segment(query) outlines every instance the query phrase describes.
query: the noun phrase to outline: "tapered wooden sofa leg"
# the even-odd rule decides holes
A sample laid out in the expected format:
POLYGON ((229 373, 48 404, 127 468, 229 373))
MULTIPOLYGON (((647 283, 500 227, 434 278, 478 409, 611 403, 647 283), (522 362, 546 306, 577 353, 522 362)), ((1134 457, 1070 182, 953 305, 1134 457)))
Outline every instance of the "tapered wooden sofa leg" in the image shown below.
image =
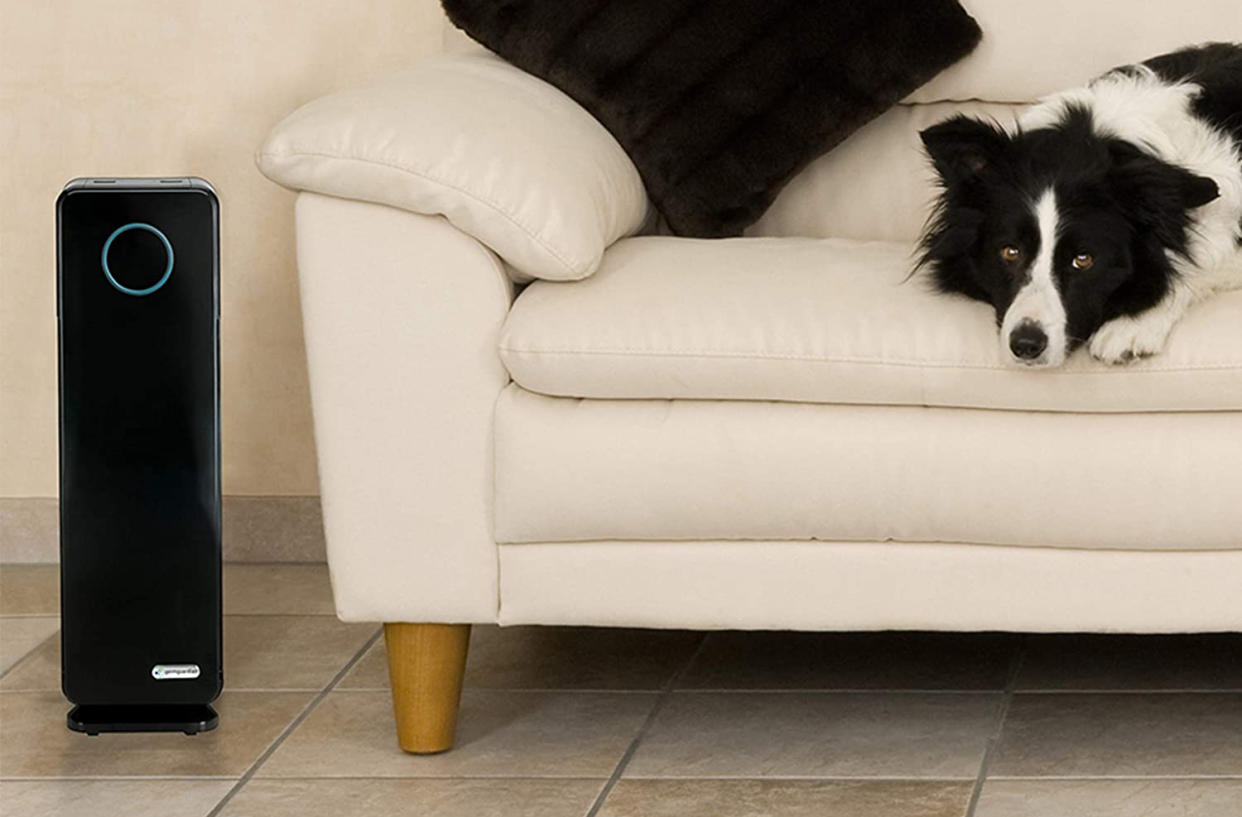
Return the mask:
POLYGON ((471 625, 415 623, 385 623, 384 630, 394 711, 399 743, 404 752, 427 754, 445 751, 452 746, 459 708, 471 625))

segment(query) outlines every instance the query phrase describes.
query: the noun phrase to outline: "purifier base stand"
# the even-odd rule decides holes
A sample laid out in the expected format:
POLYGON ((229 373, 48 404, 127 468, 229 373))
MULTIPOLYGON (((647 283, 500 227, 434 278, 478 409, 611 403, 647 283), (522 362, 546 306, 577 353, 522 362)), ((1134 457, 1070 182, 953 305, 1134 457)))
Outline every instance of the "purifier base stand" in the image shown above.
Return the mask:
POLYGON ((96 735, 106 732, 181 732, 190 735, 215 729, 220 721, 218 715, 210 705, 79 705, 71 709, 66 718, 69 729, 89 735, 96 735))

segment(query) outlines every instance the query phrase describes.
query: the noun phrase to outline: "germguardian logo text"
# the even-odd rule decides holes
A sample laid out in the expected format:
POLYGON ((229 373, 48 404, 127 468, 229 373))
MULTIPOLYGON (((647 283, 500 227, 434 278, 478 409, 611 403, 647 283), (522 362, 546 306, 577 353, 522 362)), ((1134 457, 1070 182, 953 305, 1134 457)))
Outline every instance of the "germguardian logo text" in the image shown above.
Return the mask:
POLYGON ((196 664, 171 664, 167 665, 155 665, 150 672, 154 680, 173 680, 198 678, 200 674, 200 667, 196 664))

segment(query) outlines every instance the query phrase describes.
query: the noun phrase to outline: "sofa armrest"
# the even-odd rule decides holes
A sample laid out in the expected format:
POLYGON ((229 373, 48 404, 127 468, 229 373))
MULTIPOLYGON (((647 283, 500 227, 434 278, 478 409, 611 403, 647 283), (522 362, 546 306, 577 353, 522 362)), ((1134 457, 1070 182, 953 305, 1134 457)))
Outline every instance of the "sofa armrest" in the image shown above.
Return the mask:
POLYGON ((261 172, 286 187, 393 206, 421 214, 445 216, 455 227, 479 240, 507 262, 517 279, 579 280, 593 273, 607 245, 641 228, 649 206, 639 173, 617 142, 591 115, 556 88, 487 52, 440 56, 372 84, 312 101, 277 124, 256 156, 261 172))
POLYGON ((424 216, 374 204, 302 193, 296 204, 298 268, 328 559, 338 616, 351 621, 474 623, 496 621, 498 603, 497 554, 492 525, 493 410, 498 394, 510 380, 498 357, 497 338, 513 297, 513 286, 496 255, 440 217, 424 216))

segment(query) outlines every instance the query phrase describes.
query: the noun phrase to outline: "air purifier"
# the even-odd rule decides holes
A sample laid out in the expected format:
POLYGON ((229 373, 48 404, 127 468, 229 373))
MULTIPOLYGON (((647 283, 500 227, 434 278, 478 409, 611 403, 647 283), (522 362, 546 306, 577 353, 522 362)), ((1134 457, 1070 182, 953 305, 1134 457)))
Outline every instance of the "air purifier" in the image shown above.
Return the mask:
POLYGON ((59 451, 62 690, 74 706, 66 718, 71 729, 90 734, 119 731, 180 731, 192 734, 214 728, 219 720, 210 705, 222 688, 220 415, 219 410, 219 204, 211 185, 199 178, 95 178, 70 181, 57 200, 57 301, 59 364, 59 451))

